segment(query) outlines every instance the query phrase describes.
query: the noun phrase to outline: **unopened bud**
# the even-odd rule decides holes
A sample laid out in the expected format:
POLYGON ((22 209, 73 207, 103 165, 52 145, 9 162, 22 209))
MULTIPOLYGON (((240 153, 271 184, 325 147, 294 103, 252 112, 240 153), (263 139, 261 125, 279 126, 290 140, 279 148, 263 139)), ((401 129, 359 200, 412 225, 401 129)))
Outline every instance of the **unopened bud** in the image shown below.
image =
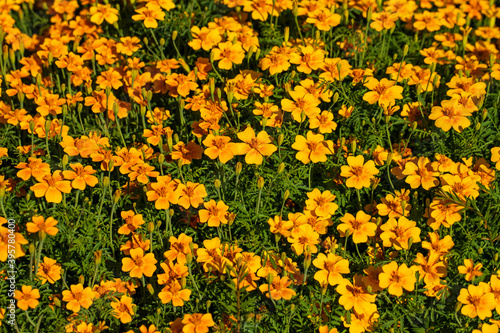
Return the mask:
POLYGON ((264 179, 263 177, 259 177, 257 181, 257 186, 260 191, 264 186, 264 179))
POLYGON ((154 294, 154 289, 152 285, 151 284, 147 284, 146 289, 147 287, 148 292, 152 295, 154 294))
POLYGON ((242 170, 242 164, 241 162, 237 162, 236 167, 236 168, 235 172, 238 177, 241 174, 242 170))
POLYGON ((66 153, 63 157, 62 161, 62 165, 63 169, 66 168, 67 164, 68 166, 69 157, 66 153))
POLYGON ((79 278, 79 284, 82 284, 83 285, 85 281, 85 277, 82 275, 80 275, 79 278))
POLYGON ((153 222, 149 222, 147 226, 148 233, 149 231, 150 233, 154 231, 155 227, 154 223, 153 222))
POLYGON ((172 40, 175 41, 178 35, 178 31, 176 30, 174 30, 172 34, 172 40))
POLYGON ((283 200, 287 200, 289 198, 290 192, 288 189, 286 190, 285 191, 283 195, 283 200))
POLYGON ((285 163, 283 161, 279 166, 277 172, 279 174, 283 172, 285 167, 285 163))
POLYGON ((100 250, 98 250, 94 252, 94 257, 96 265, 100 265, 102 261, 102 251, 100 250))
POLYGON ((103 180, 103 183, 104 187, 108 187, 110 183, 110 178, 107 176, 105 176, 103 180))
POLYGON ((289 26, 285 27, 284 34, 284 38, 285 44, 288 44, 289 36, 289 27, 287 27, 289 26))
POLYGON ((284 134, 282 133, 280 133, 278 137, 278 146, 281 146, 283 144, 284 138, 284 134))

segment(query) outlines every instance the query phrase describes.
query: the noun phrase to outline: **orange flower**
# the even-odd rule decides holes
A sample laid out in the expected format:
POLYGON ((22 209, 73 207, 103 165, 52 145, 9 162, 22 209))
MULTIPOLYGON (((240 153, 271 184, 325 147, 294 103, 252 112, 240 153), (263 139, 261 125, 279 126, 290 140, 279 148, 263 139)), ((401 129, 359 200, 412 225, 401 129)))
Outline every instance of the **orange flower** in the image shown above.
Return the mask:
POLYGON ((318 251, 316 246, 319 242, 319 233, 315 232, 311 225, 307 224, 303 224, 298 227, 293 229, 291 233, 291 236, 287 238, 288 242, 292 244, 291 246, 296 255, 301 255, 305 251, 308 246, 311 253, 315 253, 318 251))
POLYGON ((72 180, 71 184, 73 188, 81 190, 85 190, 87 185, 93 187, 98 183, 98 178, 92 175, 97 172, 97 171, 92 168, 92 166, 87 166, 83 167, 80 163, 75 163, 77 164, 72 164, 68 165, 75 171, 67 170, 63 171, 63 174, 66 179, 72 180))
POLYGON ((284 221, 281 216, 278 215, 273 218, 269 218, 268 223, 270 225, 270 229, 271 233, 278 234, 278 233, 283 236, 285 237, 289 237, 290 235, 290 230, 293 226, 293 222, 291 221, 284 221))
POLYGON ((210 200, 210 201, 203 204, 206 209, 199 210, 200 222, 204 223, 208 221, 208 226, 213 227, 219 227, 221 223, 226 225, 228 222, 226 215, 227 215, 229 207, 223 201, 215 202, 214 200, 210 200))
POLYGON ((132 16, 133 21, 144 21, 144 26, 147 28, 157 28, 158 26, 158 22, 156 21, 163 21, 165 18, 165 13, 160 9, 162 8, 152 8, 152 9, 145 7, 140 8, 135 10, 138 14, 132 16))
POLYGON ((145 223, 143 219, 142 214, 135 214, 133 210, 128 210, 130 211, 122 211, 121 213, 121 217, 125 220, 125 224, 118 229, 118 233, 120 234, 127 235, 131 233, 132 232, 133 234, 136 230, 141 228, 141 225, 145 223))
POLYGON ((464 274, 465 276, 466 281, 472 281, 475 277, 479 277, 483 275, 483 273, 479 270, 484 266, 480 263, 479 263, 475 265, 474 264, 472 259, 464 259, 464 266, 460 266, 459 265, 458 270, 460 274, 464 274))
POLYGON ((53 284, 61 278, 61 267, 56 260, 46 257, 44 257, 43 263, 39 263, 37 274, 39 278, 40 277, 42 285, 46 283, 47 281, 51 284, 53 284))
POLYGON ((444 100, 441 102, 441 106, 437 106, 433 107, 430 116, 429 114, 429 119, 436 120, 435 125, 439 128, 446 132, 450 130, 453 126, 454 131, 461 132, 466 128, 469 127, 471 123, 467 117, 471 115, 471 113, 464 109, 464 107, 459 104, 457 99, 452 99, 450 100, 444 100))
POLYGON ((132 303, 133 299, 132 298, 126 295, 122 295, 124 296, 121 296, 120 300, 115 302, 111 302, 110 304, 114 311, 112 312, 113 316, 119 319, 120 319, 121 323, 125 324, 130 322, 132 321, 132 317, 134 313, 133 307, 136 306, 132 303))
POLYGON ((13 259, 10 255, 14 255, 14 260, 25 255, 22 245, 28 244, 28 242, 21 233, 17 232, 13 232, 13 230, 8 228, 2 225, 8 222, 6 218, 0 216, 0 261, 5 262, 9 257, 9 261, 13 259), (14 237, 11 237, 13 233, 14 237), (11 243, 14 241, 14 244, 11 243))
POLYGON ((148 184, 150 181, 149 177, 156 177, 160 178, 159 176, 159 172, 155 171, 154 172, 155 168, 147 163, 140 163, 135 165, 130 168, 131 172, 128 175, 131 181, 133 181, 137 179, 138 182, 142 184, 148 184))
POLYGON ((205 185, 197 183, 193 183, 188 181, 186 184, 179 184, 177 190, 179 195, 178 204, 184 208, 189 209, 189 207, 198 208, 199 205, 203 203, 203 199, 207 196, 205 185))
POLYGON ((405 216, 400 216, 398 220, 391 218, 384 224, 379 228, 383 231, 380 237, 383 241, 383 246, 386 247, 394 246, 396 250, 407 249, 409 248, 409 241, 411 237, 412 243, 416 243, 421 241, 420 236, 421 229, 416 226, 416 222, 408 220, 405 216))
POLYGON ((387 108, 395 104, 395 99, 402 99, 403 87, 394 85, 397 83, 395 81, 391 81, 384 78, 380 81, 374 77, 370 77, 364 85, 371 90, 363 95, 363 100, 367 101, 369 104, 373 104, 377 102, 381 107, 385 107, 387 108))
POLYGON ((96 82, 100 87, 101 89, 105 89, 109 87, 113 89, 118 89, 122 86, 123 86, 122 80, 123 78, 121 74, 116 70, 112 68, 110 68, 110 69, 106 71, 102 71, 98 77, 97 76, 96 82))
POLYGON ((378 169, 375 167, 375 163, 371 160, 365 163, 364 162, 364 158, 361 154, 357 156, 349 156, 347 159, 348 166, 341 166, 341 174, 340 176, 348 178, 346 182, 346 187, 353 187, 357 189, 361 189, 364 187, 370 187, 371 185, 370 181, 374 178, 375 175, 379 173, 378 169))
POLYGON ((56 226, 59 222, 52 217, 48 217, 46 220, 43 216, 32 216, 32 222, 28 222, 26 225, 28 232, 33 233, 39 232, 40 233, 44 233, 53 236, 57 234, 59 230, 56 226))
POLYGON ((331 253, 326 254, 320 253, 317 258, 312 261, 313 265, 319 269, 321 269, 314 274, 314 279, 319 282, 321 286, 328 284, 332 286, 341 283, 342 279, 342 274, 346 274, 350 273, 349 264, 348 260, 345 259, 340 256, 335 255, 331 253))
POLYGON ((500 147, 495 147, 491 149, 491 155, 492 153, 491 160, 492 162, 496 163, 495 168, 496 166, 496 169, 500 170, 500 147))
POLYGON ((149 253, 145 255, 142 248, 130 249, 130 254, 131 258, 122 258, 122 271, 126 272, 130 272, 130 276, 133 277, 142 278, 143 275, 151 277, 156 269, 155 263, 156 265, 157 261, 155 258, 153 253, 149 253))
POLYGON ((310 74, 314 70, 316 70, 323 66, 324 62, 324 52, 320 49, 315 49, 310 45, 308 46, 300 46, 300 53, 292 53, 291 56, 290 63, 299 65, 297 68, 298 71, 306 74, 310 74))
POLYGON ((308 13, 308 17, 305 23, 313 23, 318 30, 325 31, 330 31, 331 28, 336 26, 340 24, 341 18, 340 14, 335 13, 331 13, 331 11, 325 8, 320 8, 316 10, 308 13))
POLYGON ((63 301, 68 302, 67 309, 76 313, 80 311, 81 307, 88 309, 92 305, 95 294, 90 287, 84 288, 82 284, 72 285, 70 287, 71 290, 64 290, 62 293, 63 297, 63 301))
MULTIPOLYGON (((193 255, 190 245, 193 239, 182 232, 178 237, 172 236, 169 239, 170 245, 170 249, 164 253, 164 257, 168 259, 172 263, 175 259, 179 264, 183 265, 187 262, 186 259, 186 255, 189 254, 193 255)), ((198 244, 193 244, 193 250, 198 248, 198 244)))
POLYGON ((241 64, 245 56, 245 52, 240 43, 238 42, 234 44, 230 41, 218 43, 218 48, 212 49, 213 59, 215 61, 220 60, 217 66, 221 69, 230 70, 234 64, 241 64))
POLYGON ((291 112, 292 117, 295 121, 302 122, 305 120, 305 116, 311 118, 321 113, 321 111, 319 107, 320 101, 307 91, 304 87, 300 86, 296 86, 293 91, 289 91, 289 95, 292 97, 293 101, 285 98, 281 100, 281 104, 283 111, 287 112, 291 112))
POLYGON ((440 254, 436 252, 431 252, 426 259, 421 253, 417 253, 417 258, 413 261, 419 265, 411 265, 411 269, 419 273, 419 281, 423 278, 425 283, 429 285, 439 284, 441 278, 446 277, 447 273, 446 263, 440 261, 440 254))
POLYGON ((337 204, 332 201, 337 197, 327 190, 322 193, 317 189, 315 189, 311 192, 307 192, 308 199, 305 203, 306 205, 306 209, 310 211, 314 211, 316 215, 321 217, 328 218, 332 216, 338 208, 337 204))
POLYGON ((315 134, 311 131, 308 131, 307 138, 300 135, 296 135, 294 144, 292 144, 292 148, 298 151, 295 158, 307 165, 310 162, 316 163, 321 162, 326 162, 327 158, 326 155, 331 155, 334 151, 333 146, 333 142, 329 140, 324 141, 324 136, 320 134, 315 134))
POLYGON ((224 164, 231 159, 232 159, 237 151, 235 143, 230 142, 230 137, 224 136, 215 136, 209 133, 203 142, 203 144, 208 148, 203 152, 212 159, 219 158, 220 162, 224 164))
POLYGON ((269 69, 269 75, 274 75, 288 70, 290 66, 289 59, 287 56, 280 54, 267 54, 264 58, 260 59, 259 63, 259 67, 264 71, 269 69))
POLYGON ((354 243, 365 243, 368 241, 368 237, 372 237, 376 235, 377 225, 371 221, 372 217, 362 211, 358 211, 355 218, 351 213, 346 213, 339 221, 344 222, 336 227, 339 232, 341 237, 345 237, 346 230, 349 230, 352 237, 354 243))
POLYGON ((39 303, 38 299, 40 298, 39 289, 34 289, 30 286, 22 285, 22 291, 16 290, 14 294, 14 298, 18 301, 17 303, 17 307, 25 311, 29 308, 35 309, 39 303))
POLYGON ((245 143, 236 143, 236 150, 238 155, 245 155, 245 162, 248 164, 255 164, 260 165, 263 161, 263 156, 269 156, 273 154, 277 149, 275 145, 271 144, 271 140, 267 132, 263 131, 259 132, 256 137, 254 129, 248 126, 244 131, 237 134, 238 138, 245 143))
POLYGON ((319 128, 319 132, 322 133, 330 133, 333 131, 337 128, 337 123, 333 121, 333 115, 331 112, 327 111, 323 111, 321 114, 315 115, 310 119, 309 125, 311 129, 319 128))
POLYGON ((492 311, 496 307, 494 294, 489 292, 489 287, 485 282, 480 282, 478 286, 469 285, 467 289, 463 288, 460 291, 460 295, 456 298, 460 303, 464 304, 461 309, 461 313, 471 318, 479 317, 482 321, 487 317, 492 317, 492 311))
POLYGON ((336 290, 341 296, 339 299, 339 303, 343 306, 345 310, 349 310, 353 308, 358 313, 371 313, 376 311, 376 306, 374 303, 377 295, 370 294, 367 290, 364 284, 360 275, 356 274, 353 279, 353 284, 347 279, 343 279, 337 287, 336 290))
POLYGON ((191 28, 191 32, 194 40, 188 42, 188 45, 196 51, 202 48, 206 51, 211 50, 213 46, 220 42, 222 38, 218 30, 216 29, 210 29, 206 27, 200 28, 196 26, 191 28))
POLYGON ((45 196, 47 202, 58 203, 62 202, 62 193, 71 193, 71 185, 69 181, 64 180, 62 171, 57 170, 52 175, 48 174, 44 176, 37 179, 38 183, 37 183, 29 188, 34 192, 36 197, 41 197, 45 196))
POLYGON ((146 194, 148 198, 148 201, 155 201, 155 208, 159 210, 162 209, 168 209, 170 206, 170 204, 177 204, 179 199, 178 183, 174 179, 173 181, 169 175, 167 176, 157 176, 157 182, 148 184, 148 190, 146 194))
POLYGON ((181 331, 184 333, 205 333, 209 332, 209 328, 215 325, 211 313, 204 314, 198 313, 193 314, 185 314, 181 324, 185 324, 181 331))
POLYGON ((171 302, 174 307, 183 306, 185 302, 189 301, 190 296, 192 291, 188 289, 183 289, 179 282, 175 280, 173 282, 164 287, 158 296, 163 304, 171 302))
POLYGON ((403 289, 409 291, 413 291, 416 283, 415 273, 403 263, 399 268, 397 263, 394 261, 381 267, 383 272, 379 274, 379 284, 382 289, 388 288, 389 294, 397 296, 401 296, 403 293, 403 289))
POLYGON ((97 25, 101 25, 105 19, 110 25, 118 21, 118 17, 119 13, 117 9, 112 7, 109 4, 105 5, 101 4, 97 4, 97 6, 90 7, 90 14, 91 16, 90 21, 97 25))
POLYGON ((420 157, 417 163, 410 161, 405 164, 405 167, 402 173, 407 176, 405 180, 413 189, 417 188, 421 185, 425 190, 429 190, 432 187, 439 185, 439 180, 435 177, 439 176, 439 172, 437 172, 433 169, 432 164, 427 157, 420 157))
POLYGON ((286 300, 290 300, 297 293, 292 289, 287 287, 294 282, 286 276, 282 277, 277 276, 272 279, 272 282, 269 284, 264 284, 259 287, 259 290, 263 293, 265 293, 266 297, 270 297, 275 300, 285 299, 286 300), (270 289, 270 295, 268 294, 270 289))

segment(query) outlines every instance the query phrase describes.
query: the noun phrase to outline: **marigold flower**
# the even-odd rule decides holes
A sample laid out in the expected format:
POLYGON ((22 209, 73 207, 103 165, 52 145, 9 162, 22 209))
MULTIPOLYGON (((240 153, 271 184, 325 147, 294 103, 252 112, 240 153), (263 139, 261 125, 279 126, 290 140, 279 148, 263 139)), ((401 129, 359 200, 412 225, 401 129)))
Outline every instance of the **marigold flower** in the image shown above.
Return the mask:
POLYGON ((349 264, 348 260, 345 259, 340 256, 335 255, 331 253, 326 254, 320 253, 317 258, 312 261, 313 265, 319 269, 321 269, 314 274, 314 279, 319 282, 321 286, 328 284, 332 286, 341 283, 343 278, 341 274, 346 274, 350 273, 349 264))
POLYGON ((492 153, 491 161, 495 163, 496 161, 496 166, 495 164, 496 169, 500 170, 500 147, 495 147, 491 149, 491 155, 492 153))
POLYGON ((130 168, 131 172, 128 175, 131 181, 133 181, 137 179, 138 182, 142 184, 148 184, 150 181, 149 177, 156 177, 160 178, 159 175, 160 173, 157 171, 153 171, 156 169, 155 168, 147 163, 138 163, 130 168))
POLYGON ((269 156, 273 154, 277 149, 276 145, 271 144, 271 140, 267 132, 263 131, 259 132, 256 137, 254 129, 248 126, 244 131, 237 134, 238 138, 245 143, 236 143, 236 150, 238 155, 245 155, 245 162, 248 164, 255 164, 260 165, 263 161, 263 156, 269 156))
POLYGON ((94 187, 98 182, 98 178, 92 175, 97 172, 97 171, 92 168, 92 166, 87 166, 83 167, 80 163, 75 163, 68 166, 75 171, 67 170, 63 171, 64 179, 72 180, 71 184, 73 188, 81 190, 85 190, 86 186, 94 187))
POLYGON ((165 13, 159 8, 151 8, 143 7, 135 10, 138 14, 132 16, 133 21, 144 21, 143 23, 146 28, 153 28, 153 29, 158 27, 158 22, 156 21, 163 21, 165 18, 165 13))
POLYGON ((224 136, 215 136, 209 133, 203 142, 203 144, 208 148, 203 152, 212 159, 219 158, 220 162, 224 164, 231 159, 232 159, 237 151, 237 147, 234 143, 230 142, 230 137, 224 136))
POLYGON ((173 181, 169 175, 165 176, 157 176, 157 182, 151 183, 148 184, 148 190, 146 194, 148 198, 148 201, 155 201, 155 208, 159 210, 162 209, 169 209, 170 204, 177 204, 179 199, 178 183, 174 179, 173 181))
POLYGON ((297 293, 292 289, 287 287, 294 282, 286 276, 281 277, 277 276, 273 278, 272 284, 264 284, 259 287, 259 290, 263 293, 265 293, 266 297, 270 297, 275 300, 285 299, 286 300, 290 300, 297 293), (269 292, 270 289, 270 294, 269 292))
POLYGON ((413 265, 409 268, 419 273, 419 280, 424 279, 424 282, 429 285, 439 284, 440 278, 447 276, 447 263, 440 261, 440 254, 436 252, 431 252, 426 258, 419 252, 413 262, 419 265, 413 265))
MULTIPOLYGON (((181 233, 178 237, 172 236, 169 239, 170 245, 170 249, 164 253, 164 257, 168 259, 172 263, 175 259, 179 264, 183 265, 187 262, 186 259, 186 255, 189 254, 193 255, 190 246, 193 240, 192 238, 183 233, 181 233)), ((198 244, 193 244, 193 250, 198 248, 198 244)))
POLYGON ((323 111, 321 114, 315 115, 310 119, 309 125, 311 129, 313 129, 318 128, 320 133, 330 133, 336 129, 337 127, 337 123, 333 121, 333 115, 331 112, 327 111, 323 111))
POLYGON ((162 290, 158 295, 158 296, 163 304, 167 304, 171 301, 173 306, 183 306, 184 302, 188 302, 191 294, 191 290, 187 289, 182 289, 182 287, 178 281, 174 280, 173 282, 165 286, 162 290))
POLYGON ((91 16, 90 21, 97 25, 101 25, 105 19, 110 25, 118 21, 118 15, 119 13, 117 9, 112 7, 108 4, 105 5, 101 4, 97 4, 97 6, 90 7, 90 14, 91 16))
POLYGON ((130 249, 130 254, 131 258, 122 258, 122 269, 125 273, 130 271, 130 276, 133 277, 142 278, 143 275, 151 277, 156 269, 155 263, 156 265, 157 261, 155 258, 153 253, 149 253, 145 255, 142 248, 130 249))
POLYGON ((61 278, 61 266, 57 262, 57 261, 48 257, 44 257, 43 263, 39 263, 38 271, 37 272, 37 276, 40 277, 42 285, 46 283, 47 281, 51 284, 53 284, 61 278))
POLYGON ((318 30, 325 31, 330 31, 331 28, 336 26, 340 24, 341 18, 340 14, 335 13, 331 13, 331 11, 325 8, 320 8, 316 10, 308 13, 308 17, 305 23, 313 23, 318 30))
POLYGON ((297 255, 301 255, 306 249, 309 245, 310 253, 315 253, 318 251, 316 246, 319 242, 319 233, 315 232, 311 225, 307 224, 303 224, 298 227, 293 229, 291 233, 291 236, 286 239, 292 244, 291 246, 294 251, 297 255))
POLYGON ((291 112, 293 119, 298 122, 303 122, 306 116, 307 117, 311 118, 320 113, 321 111, 318 106, 320 103, 320 101, 307 91, 304 87, 300 86, 296 86, 293 91, 288 92, 294 101, 285 98, 281 100, 281 104, 283 111, 287 112, 291 112))
POLYGON ((433 107, 430 116, 429 114, 429 119, 436 120, 435 125, 439 128, 446 132, 450 130, 453 127, 454 130, 460 133, 466 128, 470 126, 470 120, 466 117, 471 115, 471 113, 467 111, 459 104, 457 99, 453 99, 449 100, 445 100, 441 101, 441 106, 437 106, 433 107))
POLYGON ((28 233, 34 233, 39 232, 54 236, 58 233, 59 229, 56 226, 59 222, 52 217, 48 217, 46 220, 43 216, 32 216, 32 222, 28 222, 26 225, 28 233))
POLYGON ((241 64, 245 56, 245 52, 240 43, 236 43, 234 44, 230 41, 224 42, 218 43, 218 48, 213 49, 212 52, 214 61, 220 60, 217 66, 221 69, 230 70, 234 64, 241 64))
POLYGON ((62 171, 56 170, 52 175, 48 174, 41 177, 36 180, 39 182, 29 188, 34 192, 36 197, 41 197, 45 196, 46 202, 59 203, 62 201, 62 193, 71 193, 71 185, 69 181, 64 180, 62 171))
POLYGON ((205 185, 197 183, 193 183, 188 181, 186 184, 179 184, 177 189, 178 195, 179 193, 179 198, 177 203, 184 208, 189 209, 189 207, 198 208, 199 205, 203 203, 203 199, 207 196, 205 185))
POLYGON ((226 217, 229 207, 222 201, 215 202, 215 200, 211 200, 203 204, 206 209, 199 210, 200 222, 204 223, 208 221, 208 226, 213 227, 219 227, 221 223, 226 225, 228 222, 227 217, 226 217))
POLYGON ((299 65, 297 68, 298 71, 306 74, 310 74, 314 70, 319 69, 324 63, 324 51, 320 49, 315 49, 310 45, 308 46, 300 46, 300 53, 292 53, 291 56, 290 63, 299 65))
POLYGON ((394 246, 396 250, 407 249, 409 248, 409 241, 411 237, 412 243, 416 243, 421 241, 420 236, 421 229, 416 226, 416 222, 408 220, 406 217, 402 216, 397 219, 391 218, 384 224, 379 228, 383 231, 380 237, 383 241, 383 246, 386 247, 394 246))
POLYGON ((448 253, 451 248, 455 245, 450 235, 446 235, 442 240, 437 232, 428 233, 430 242, 426 241, 422 242, 422 248, 429 250, 430 254, 434 252, 439 254, 440 258, 447 253, 448 253))
POLYGON ((205 333, 209 332, 209 328, 215 325, 211 313, 204 314, 198 313, 193 314, 185 314, 181 324, 185 324, 181 331, 184 333, 205 333))
POLYGON ((479 263, 475 265, 474 264, 472 259, 464 259, 464 266, 458 266, 458 270, 460 274, 464 274, 465 276, 466 281, 472 281, 475 277, 479 277, 483 275, 483 273, 479 270, 484 266, 480 263, 479 263))
POLYGON ((416 281, 415 273, 403 263, 399 268, 397 262, 392 262, 383 266, 382 267, 382 272, 379 276, 379 284, 382 289, 388 288, 389 294, 397 296, 401 296, 403 293, 403 289, 404 289, 410 292, 414 290, 415 285, 416 281))
POLYGON ((317 188, 312 191, 307 193, 308 200, 305 202, 307 210, 312 211, 318 216, 328 218, 333 215, 338 208, 337 204, 332 201, 336 199, 336 196, 329 191, 320 192, 317 188))
POLYGON ((403 174, 407 176, 405 180, 413 189, 417 188, 421 185, 425 190, 429 190, 432 187, 439 185, 439 181, 436 177, 440 174, 434 170, 430 161, 427 157, 420 157, 417 162, 411 161, 407 162, 403 171, 403 174))
POLYGON ((289 237, 291 233, 290 230, 293 226, 293 222, 291 221, 287 221, 283 220, 281 216, 278 215, 273 218, 269 218, 268 223, 270 225, 270 229, 271 233, 276 234, 280 233, 279 234, 285 237, 289 237))
POLYGON ((376 235, 377 225, 371 221, 372 217, 362 211, 358 211, 355 218, 351 213, 346 213, 343 217, 339 219, 343 223, 338 225, 337 229, 339 232, 341 237, 345 237, 346 231, 349 230, 352 237, 354 243, 365 243, 368 241, 368 237, 372 237, 376 235))
POLYGON ((349 156, 347 159, 348 166, 341 166, 341 177, 347 177, 346 186, 349 187, 353 187, 357 189, 361 189, 364 187, 371 187, 371 179, 373 179, 375 175, 379 173, 378 169, 375 167, 375 163, 371 160, 365 163, 364 162, 364 158, 361 154, 357 156, 349 156))
POLYGON ((396 99, 402 99, 403 87, 395 85, 396 83, 395 81, 391 81, 384 78, 380 81, 373 77, 370 77, 364 85, 371 90, 363 95, 363 100, 367 101, 370 104, 378 103, 381 106, 388 107, 395 104, 396 99))
POLYGON ((218 44, 221 41, 222 37, 217 29, 210 29, 206 27, 200 28, 194 25, 191 29, 191 33, 193 37, 193 40, 188 42, 188 45, 196 51, 201 48, 206 51, 208 51, 212 49, 214 45, 218 44))
POLYGON ((119 300, 110 303, 110 304, 114 311, 112 312, 113 316, 119 319, 124 324, 128 323, 132 321, 132 317, 134 313, 133 307, 136 306, 131 302, 133 301, 132 297, 126 296, 128 295, 123 295, 119 300))
POLYGON ((349 310, 353 308, 358 313, 370 313, 376 311, 376 306, 374 303, 377 295, 373 295, 368 292, 362 280, 360 275, 356 274, 353 279, 353 284, 347 279, 342 279, 336 289, 336 290, 341 296, 339 299, 339 303, 343 306, 345 310, 349 310))
POLYGON ((9 258, 10 261, 13 258, 8 255, 14 255, 14 260, 25 255, 22 245, 28 244, 28 242, 20 232, 14 232, 14 238, 12 236, 12 230, 2 225, 8 222, 6 218, 0 216, 0 261, 5 262, 9 258), (15 244, 12 244, 13 239, 15 244), (14 250, 14 253, 11 251, 14 250))
POLYGON ((141 228, 141 225, 145 223, 143 219, 142 214, 135 214, 134 210, 131 210, 127 211, 122 211, 121 213, 121 217, 125 220, 125 224, 118 229, 118 233, 120 234, 127 235, 131 233, 135 233, 136 230, 141 228))
POLYGON ((308 131, 307 138, 298 134, 295 138, 295 142, 291 145, 293 149, 298 150, 296 157, 298 160, 307 165, 310 162, 316 163, 321 162, 326 162, 327 158, 326 155, 331 155, 334 151, 333 146, 333 142, 329 140, 324 141, 324 136, 320 134, 314 134, 312 131, 308 131))
POLYGON ((496 304, 495 300, 495 296, 489 292, 489 287, 485 282, 480 282, 478 286, 470 285, 466 288, 468 289, 462 288, 460 291, 460 295, 456 298, 460 303, 464 304, 461 309, 462 314, 471 318, 479 317, 482 321, 483 320, 488 317, 492 317, 492 310, 495 309, 496 304))
POLYGON ((69 290, 62 291, 63 301, 68 302, 67 309, 76 313, 80 311, 81 307, 88 309, 92 305, 95 294, 90 287, 84 288, 82 284, 75 285, 71 285, 69 290))
POLYGON ((375 326, 374 326, 376 322, 380 316, 375 307, 373 312, 365 312, 359 313, 354 310, 350 317, 351 317, 349 323, 343 315, 341 318, 345 327, 349 328, 349 333, 361 333, 367 331, 371 332, 375 330, 375 326))
POLYGON ((25 311, 29 308, 35 309, 39 303, 38 299, 40 298, 39 290, 34 288, 30 286, 23 285, 21 291, 15 290, 14 297, 17 301, 17 307, 25 311))

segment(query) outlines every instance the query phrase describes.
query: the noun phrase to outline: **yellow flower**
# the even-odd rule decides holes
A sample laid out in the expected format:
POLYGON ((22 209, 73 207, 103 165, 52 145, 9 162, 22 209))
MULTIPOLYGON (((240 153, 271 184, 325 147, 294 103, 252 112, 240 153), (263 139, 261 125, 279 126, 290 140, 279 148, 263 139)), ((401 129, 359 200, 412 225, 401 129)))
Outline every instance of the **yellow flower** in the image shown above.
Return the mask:
POLYGON ((375 175, 379 173, 379 170, 375 167, 375 163, 371 160, 365 163, 364 162, 364 158, 361 154, 357 156, 349 156, 347 159, 348 166, 341 166, 341 177, 347 177, 346 186, 349 187, 353 187, 357 189, 361 189, 364 187, 371 187, 371 179, 373 179, 375 175))

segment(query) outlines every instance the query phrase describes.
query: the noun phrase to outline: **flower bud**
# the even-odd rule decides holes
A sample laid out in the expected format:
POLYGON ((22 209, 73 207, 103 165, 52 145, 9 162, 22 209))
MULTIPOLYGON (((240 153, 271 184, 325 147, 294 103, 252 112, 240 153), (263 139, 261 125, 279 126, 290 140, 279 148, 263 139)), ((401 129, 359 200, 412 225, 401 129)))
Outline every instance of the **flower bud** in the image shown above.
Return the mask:
POLYGON ((288 44, 289 36, 289 28, 290 27, 286 26, 284 32, 284 38, 285 44, 288 44))
POLYGON ((79 284, 82 284, 83 285, 85 281, 85 277, 82 275, 80 275, 79 280, 79 284))
POLYGON ((235 172, 238 177, 241 174, 242 170, 242 164, 241 162, 237 162, 236 167, 236 168, 235 172))
POLYGON ((160 46, 164 46, 166 42, 164 38, 160 38, 159 42, 160 44, 160 46))
POLYGON ((100 250, 98 250, 94 252, 94 257, 96 265, 100 265, 102 261, 102 251, 100 250))
POLYGON ((403 51, 403 57, 407 57, 406 56, 408 53, 409 49, 409 45, 407 44, 405 44, 403 51))
POLYGON ((113 195, 113 205, 116 205, 118 202, 120 198, 122 193, 121 189, 117 189, 113 195))
POLYGON ((487 113, 487 109, 483 109, 481 115, 482 122, 483 121, 485 121, 487 117, 488 111, 487 113))
POLYGON ((284 138, 284 134, 282 133, 281 132, 278 136, 278 146, 281 146, 283 144, 284 138))
POLYGON ((191 253, 187 253, 186 256, 186 261, 188 265, 191 264, 191 263, 193 259, 193 257, 191 253))
POLYGON ((66 153, 63 157, 62 162, 62 166, 64 170, 68 164, 69 157, 66 153))
POLYGON ((270 285, 271 285, 273 281, 274 277, 274 276, 271 272, 270 274, 268 274, 267 278, 269 286, 270 285))
POLYGON ((110 183, 110 178, 107 176, 105 176, 103 180, 103 185, 104 187, 108 187, 110 183))
POLYGON ((149 222, 147 226, 147 228, 148 232, 152 233, 154 231, 155 227, 154 223, 153 222, 149 222))
POLYGON ((454 309, 456 313, 457 311, 457 314, 460 310, 463 304, 457 301, 457 302, 454 309))
POLYGON ((172 34, 172 41, 175 41, 178 35, 178 31, 176 30, 174 30, 172 34))
POLYGON ((221 187, 221 180, 219 179, 215 179, 214 181, 214 185, 217 190, 219 190, 221 187))
POLYGON ((290 192, 288 189, 286 190, 285 191, 283 195, 283 200, 287 200, 289 198, 290 192))
POLYGON ((60 307, 61 307, 61 302, 59 298, 58 297, 54 297, 53 299, 54 303, 55 306, 60 307))
POLYGON ((158 157, 158 162, 161 166, 163 164, 165 160, 165 156, 164 154, 160 154, 158 157))
POLYGON ((353 156, 354 155, 356 151, 356 141, 352 141, 351 144, 351 148, 353 156))
POLYGON ((279 174, 283 172, 285 168, 285 164, 283 161, 279 166, 277 172, 279 174))
POLYGON ((36 253, 36 249, 34 244, 32 243, 30 243, 29 247, 29 251, 30 255, 34 255, 36 253))
POLYGON ((147 287, 148 292, 152 295, 154 294, 154 289, 152 285, 151 284, 147 284, 146 289, 147 287))
POLYGON ((264 186, 264 179, 263 177, 259 177, 257 181, 257 186, 260 191, 264 186))

